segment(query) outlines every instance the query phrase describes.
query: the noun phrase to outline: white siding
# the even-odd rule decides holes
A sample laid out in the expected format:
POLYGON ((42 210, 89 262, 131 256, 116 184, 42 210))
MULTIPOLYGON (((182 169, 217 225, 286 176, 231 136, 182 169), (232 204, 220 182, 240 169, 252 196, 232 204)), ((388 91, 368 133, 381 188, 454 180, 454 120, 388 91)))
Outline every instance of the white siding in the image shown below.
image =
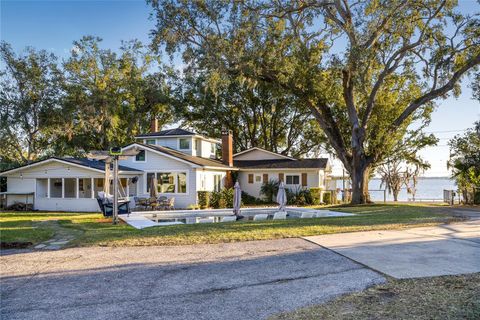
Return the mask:
MULTIPOLYGON (((319 170, 279 170, 251 171, 243 170, 239 172, 239 182, 242 190, 251 195, 255 197, 260 198, 260 189, 263 182, 263 174, 269 174, 269 180, 278 180, 279 176, 279 172, 284 174, 284 180, 286 175, 299 175, 299 187, 301 187, 301 174, 307 172, 307 188, 318 187, 322 187, 319 183, 319 170), (248 174, 260 175, 261 177, 261 182, 255 182, 255 178, 253 183, 248 183, 248 174)), ((294 188, 296 186, 286 185, 287 188, 294 188)), ((324 170, 320 170, 321 172, 324 170)))
MULTIPOLYGON (((7 179, 7 192, 22 193, 36 192, 36 178, 44 179, 49 178, 103 178, 103 173, 56 161, 53 161, 48 163, 37 165, 14 172, 6 175, 7 179)), ((36 197, 35 202, 34 209, 38 210, 55 211, 99 212, 98 204, 95 199, 81 199, 69 198, 65 199, 53 198, 42 198, 36 197)), ((11 205, 15 202, 25 202, 25 196, 15 195, 8 195, 8 201, 7 205, 11 205)), ((32 203, 32 196, 30 196, 29 203, 32 203)))
POLYGON ((150 150, 146 150, 146 162, 135 162, 134 156, 122 161, 121 159, 120 164, 133 168, 143 170, 144 172, 140 177, 137 183, 138 191, 139 196, 148 196, 147 189, 147 172, 187 172, 187 194, 177 193, 174 194, 170 193, 163 194, 169 198, 174 196, 175 200, 175 208, 188 208, 188 206, 197 203, 196 192, 196 174, 194 168, 188 164, 167 156, 159 154, 150 150))
POLYGON ((235 155, 234 160, 258 160, 277 159, 286 159, 285 157, 272 153, 261 150, 255 149, 252 150, 236 156, 235 155))
POLYGON ((197 182, 196 186, 198 191, 214 191, 214 176, 217 175, 221 175, 222 184, 222 188, 223 188, 225 180, 226 173, 225 171, 207 170, 197 169, 196 173, 197 177, 197 182))
POLYGON ((162 137, 157 139, 157 144, 161 146, 166 147, 177 150, 178 148, 178 138, 173 137, 173 138, 166 137, 162 137))

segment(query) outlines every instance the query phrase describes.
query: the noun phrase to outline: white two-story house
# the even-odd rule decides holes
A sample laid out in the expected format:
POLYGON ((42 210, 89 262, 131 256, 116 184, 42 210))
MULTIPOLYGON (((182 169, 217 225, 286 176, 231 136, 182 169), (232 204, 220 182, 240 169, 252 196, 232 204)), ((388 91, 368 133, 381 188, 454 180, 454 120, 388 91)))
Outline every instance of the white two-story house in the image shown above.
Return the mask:
MULTIPOLYGON (((123 151, 134 147, 141 151, 135 156, 120 160, 119 174, 122 194, 129 197, 148 197, 150 193, 151 179, 157 179, 158 194, 170 197, 175 197, 175 208, 187 208, 198 203, 198 191, 218 191, 225 187, 232 187, 236 176, 243 191, 255 197, 261 197, 260 190, 262 183, 272 179, 284 181, 287 188, 306 188, 317 187, 325 189, 330 167, 327 159, 297 159, 258 148, 253 148, 234 154, 231 132, 223 132, 221 141, 203 136, 180 128, 157 131, 156 122, 152 122, 150 133, 142 134, 135 137, 135 142, 123 147, 123 151), (221 151, 221 157, 217 157, 217 150, 221 151)), ((53 157, 17 168, 1 172, 0 176, 7 178, 7 191, 0 194, 6 199, 7 206, 17 202, 31 203, 36 210, 67 211, 99 211, 96 199, 98 192, 103 190, 105 174, 105 163, 96 160, 53 157)))

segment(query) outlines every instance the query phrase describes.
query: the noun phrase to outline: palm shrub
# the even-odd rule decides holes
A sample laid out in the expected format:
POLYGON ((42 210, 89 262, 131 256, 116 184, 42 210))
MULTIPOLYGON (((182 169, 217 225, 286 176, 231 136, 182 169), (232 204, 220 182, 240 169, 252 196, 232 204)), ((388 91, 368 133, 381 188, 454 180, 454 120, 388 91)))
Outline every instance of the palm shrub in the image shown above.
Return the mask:
POLYGON ((274 197, 277 195, 279 187, 279 181, 274 179, 270 179, 270 180, 262 184, 260 191, 260 194, 264 196, 267 202, 272 203, 274 202, 274 197))

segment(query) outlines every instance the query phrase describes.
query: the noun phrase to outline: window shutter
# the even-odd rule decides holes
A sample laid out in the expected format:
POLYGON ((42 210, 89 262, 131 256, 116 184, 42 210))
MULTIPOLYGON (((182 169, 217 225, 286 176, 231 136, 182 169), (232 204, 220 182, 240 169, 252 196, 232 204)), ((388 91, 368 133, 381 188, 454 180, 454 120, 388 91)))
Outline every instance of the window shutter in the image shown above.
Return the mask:
POLYGON ((254 175, 252 174, 248 174, 248 183, 251 184, 254 182, 254 175))
POLYGON ((301 183, 302 181, 302 186, 307 186, 307 173, 302 173, 301 176, 301 181, 302 179, 301 183))
POLYGON ((264 184, 268 183, 268 174, 263 174, 263 182, 264 184))
POLYGON ((283 173, 279 173, 278 177, 280 178, 278 178, 280 182, 283 182, 284 180, 284 174, 283 173))

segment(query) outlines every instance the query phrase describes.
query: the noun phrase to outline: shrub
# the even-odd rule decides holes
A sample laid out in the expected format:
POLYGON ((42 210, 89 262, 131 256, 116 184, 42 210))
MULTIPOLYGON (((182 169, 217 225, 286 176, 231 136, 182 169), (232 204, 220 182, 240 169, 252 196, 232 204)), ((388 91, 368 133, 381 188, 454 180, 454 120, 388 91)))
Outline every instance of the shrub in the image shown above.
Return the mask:
POLYGON ((286 189, 287 199, 287 204, 301 206, 313 204, 313 198, 311 193, 309 189, 300 188, 297 188, 293 189, 286 189))
POLYGON ((223 200, 225 201, 225 207, 227 208, 231 208, 233 207, 234 189, 235 188, 230 188, 226 189, 226 188, 221 191, 223 200))
POLYGON ((332 194, 329 192, 327 192, 323 194, 323 202, 328 205, 333 203, 332 200, 332 194))
POLYGON ((279 181, 277 180, 272 179, 264 183, 263 183, 260 190, 260 194, 265 196, 266 201, 270 203, 274 202, 274 197, 277 195, 279 187, 279 181))
POLYGON ((252 205, 265 204, 267 203, 263 200, 255 197, 243 191, 242 192, 242 203, 246 204, 247 205, 252 205))
POLYGON ((233 188, 229 188, 227 189, 222 189, 221 191, 217 192, 212 192, 210 198, 210 205, 214 208, 216 209, 221 208, 229 208, 233 207, 233 200, 234 190, 233 188))
POLYGON ((322 188, 310 188, 310 192, 312 200, 312 204, 314 205, 318 205, 322 203, 321 194, 322 188))
POLYGON ((207 191, 199 191, 197 192, 198 198, 198 204, 202 210, 203 209, 208 208, 210 205, 211 192, 207 191))

